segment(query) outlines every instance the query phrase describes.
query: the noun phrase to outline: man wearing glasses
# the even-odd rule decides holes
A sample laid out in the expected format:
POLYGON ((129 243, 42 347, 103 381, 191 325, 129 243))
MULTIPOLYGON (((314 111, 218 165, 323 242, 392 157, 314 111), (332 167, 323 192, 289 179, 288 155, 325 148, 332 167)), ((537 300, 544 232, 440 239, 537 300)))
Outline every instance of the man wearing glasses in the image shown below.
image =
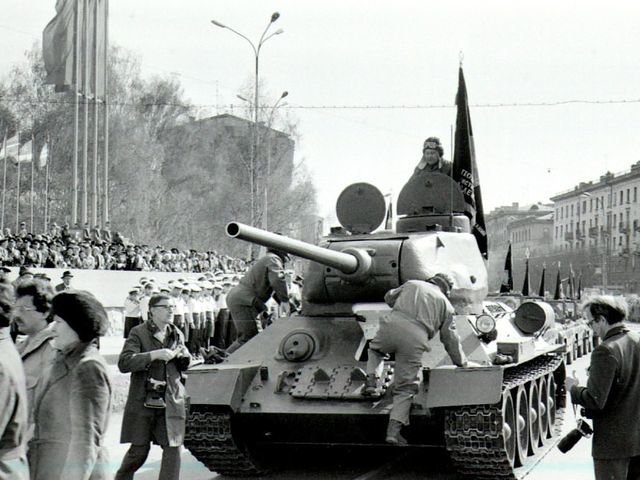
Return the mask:
POLYGON ((25 372, 29 413, 29 435, 31 436, 34 420, 33 410, 35 394, 44 387, 45 376, 56 355, 56 351, 51 344, 54 336, 51 314, 51 304, 54 293, 50 282, 39 279, 31 279, 19 283, 16 288, 16 300, 13 312, 13 321, 17 328, 25 337, 17 342, 16 346, 21 357, 25 372))
POLYGON ((129 392, 124 412, 120 443, 132 443, 116 475, 116 480, 133 479, 134 474, 146 461, 152 442, 161 446, 163 450, 159 479, 178 479, 180 470, 180 448, 183 443, 185 428, 185 392, 182 372, 188 368, 191 358, 185 346, 183 333, 173 324, 174 312, 174 300, 169 294, 155 294, 150 297, 148 320, 132 329, 119 357, 118 366, 122 373, 131 372, 129 392))
POLYGON ((592 453, 596 480, 620 480, 640 478, 640 385, 640 338, 635 332, 631 332, 624 323, 628 310, 627 302, 621 297, 604 295, 592 297, 583 305, 583 313, 594 333, 603 340, 593 351, 591 355, 587 387, 579 385, 576 377, 567 377, 565 385, 570 394, 573 403, 585 407, 588 417, 593 419, 593 430, 592 453))

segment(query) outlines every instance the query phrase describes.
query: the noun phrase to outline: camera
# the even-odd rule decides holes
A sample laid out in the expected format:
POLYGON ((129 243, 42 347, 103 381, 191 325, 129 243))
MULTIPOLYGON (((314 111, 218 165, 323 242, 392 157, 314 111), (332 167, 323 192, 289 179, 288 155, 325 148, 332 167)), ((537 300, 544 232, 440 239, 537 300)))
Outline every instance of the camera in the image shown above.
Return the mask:
POLYGON ((577 423, 576 428, 571 431, 559 441, 558 445, 558 449, 563 453, 565 453, 575 446, 580 439, 584 437, 590 437, 593 433, 592 427, 583 419, 579 419, 577 423))
POLYGON ((167 384, 166 379, 166 363, 159 360, 154 360, 151 363, 147 371, 145 386, 146 393, 145 396, 144 406, 148 408, 158 409, 162 409, 166 407, 165 394, 167 384))

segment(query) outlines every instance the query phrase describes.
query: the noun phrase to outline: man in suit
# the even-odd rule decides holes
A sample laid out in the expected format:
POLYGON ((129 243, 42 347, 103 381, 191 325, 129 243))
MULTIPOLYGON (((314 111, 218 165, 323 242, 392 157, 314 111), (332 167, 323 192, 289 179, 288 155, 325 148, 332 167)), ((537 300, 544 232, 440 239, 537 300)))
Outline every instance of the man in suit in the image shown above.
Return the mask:
POLYGON ((56 293, 59 292, 66 290, 71 289, 71 279, 73 278, 73 274, 69 271, 65 271, 61 277, 62 281, 60 284, 56 285, 55 289, 56 293))
POLYGON ((588 417, 593 419, 593 430, 592 453, 596 480, 620 480, 640 478, 640 389, 640 336, 626 327, 624 323, 628 310, 627 302, 621 297, 603 295, 590 298, 583 307, 583 314, 596 335, 603 340, 594 350, 591 355, 587 386, 579 386, 577 378, 567 377, 565 385, 570 394, 573 403, 585 407, 588 417))

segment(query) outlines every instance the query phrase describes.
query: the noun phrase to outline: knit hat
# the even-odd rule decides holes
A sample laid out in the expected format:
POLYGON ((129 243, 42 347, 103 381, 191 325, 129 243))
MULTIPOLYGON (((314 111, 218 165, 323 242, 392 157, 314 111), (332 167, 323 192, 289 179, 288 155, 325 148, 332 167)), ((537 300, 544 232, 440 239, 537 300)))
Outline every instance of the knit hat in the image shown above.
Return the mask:
POLYGON ((57 294, 53 299, 52 304, 52 314, 61 317, 78 335, 81 341, 87 342, 95 338, 106 334, 109 324, 108 316, 106 311, 102 304, 89 292, 81 290, 67 290, 57 294))

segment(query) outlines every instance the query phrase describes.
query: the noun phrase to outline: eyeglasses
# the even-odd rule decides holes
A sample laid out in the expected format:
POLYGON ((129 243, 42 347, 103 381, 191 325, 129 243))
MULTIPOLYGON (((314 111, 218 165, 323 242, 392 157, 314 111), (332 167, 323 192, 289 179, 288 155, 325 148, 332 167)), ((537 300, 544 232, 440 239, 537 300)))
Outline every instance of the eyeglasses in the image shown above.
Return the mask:
POLYGON ((171 310, 175 308, 175 305, 168 304, 166 305, 155 305, 152 307, 157 308, 163 308, 171 310))
POLYGON ((30 311, 35 311, 36 309, 36 307, 23 306, 21 305, 17 305, 13 308, 17 311, 21 311, 23 312, 30 311))

